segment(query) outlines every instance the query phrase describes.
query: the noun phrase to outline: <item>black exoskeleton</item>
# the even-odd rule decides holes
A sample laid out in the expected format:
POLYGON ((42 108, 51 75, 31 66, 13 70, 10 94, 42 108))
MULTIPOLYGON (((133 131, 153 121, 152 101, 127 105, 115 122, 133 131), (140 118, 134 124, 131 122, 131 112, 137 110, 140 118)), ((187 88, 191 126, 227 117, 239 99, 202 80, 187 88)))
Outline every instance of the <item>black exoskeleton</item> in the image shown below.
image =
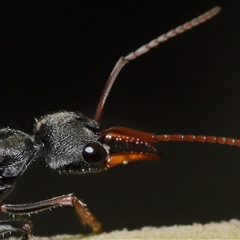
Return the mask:
MULTIPOLYGON (((97 122, 86 117, 82 113, 66 112, 61 112, 53 114, 47 115, 38 120, 35 126, 34 133, 34 137, 17 130, 6 128, 0 130, 0 200, 2 200, 11 192, 14 187, 16 178, 24 173, 32 162, 39 156, 44 155, 47 165, 52 169, 67 172, 81 172, 102 171, 107 160, 108 153, 108 146, 98 140, 100 132, 99 125, 97 122)), ((52 204, 65 205, 62 203, 57 203, 53 202, 49 205, 43 206, 39 203, 29 208, 30 205, 3 205, 0 211, 17 214, 21 214, 35 212, 52 207, 52 204)), ((7 228, 9 221, 0 223, 0 233, 8 232, 7 228)), ((15 230, 19 230, 18 223, 13 222, 11 231, 15 230)), ((24 238, 31 234, 23 230, 27 223, 23 223, 22 231, 25 232, 24 238)))
POLYGON ((44 153, 46 162, 50 168, 57 170, 72 171, 76 170, 81 171, 97 171, 99 167, 103 164, 106 159, 108 153, 108 149, 107 145, 101 143, 98 139, 100 133, 99 124, 95 121, 86 117, 82 113, 66 112, 60 112, 55 114, 47 115, 40 119, 36 124, 34 133, 36 141, 44 143, 44 153))
POLYGON ((37 144, 34 138, 20 131, 8 128, 0 129, 0 200, 6 197, 13 188, 15 179, 19 176, 25 171, 35 158, 39 156, 44 148, 42 143, 37 144))

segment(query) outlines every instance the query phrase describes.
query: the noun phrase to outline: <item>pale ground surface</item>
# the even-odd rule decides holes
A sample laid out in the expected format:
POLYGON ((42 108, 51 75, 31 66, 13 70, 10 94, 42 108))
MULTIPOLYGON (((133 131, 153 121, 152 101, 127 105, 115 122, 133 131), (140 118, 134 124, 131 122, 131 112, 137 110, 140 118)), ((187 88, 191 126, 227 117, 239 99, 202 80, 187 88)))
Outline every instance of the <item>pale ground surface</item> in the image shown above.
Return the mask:
MULTIPOLYGON (((213 223, 206 224, 204 225, 196 223, 192 225, 181 226, 162 227, 158 228, 154 227, 145 227, 140 230, 129 231, 126 229, 119 231, 117 230, 109 233, 105 233, 98 235, 87 236, 81 235, 70 236, 68 235, 64 235, 52 237, 33 237, 33 240, 71 240, 95 240, 110 239, 114 240, 127 239, 240 239, 240 220, 230 220, 229 222, 213 223)), ((17 240, 13 236, 7 239, 10 240, 17 240)))

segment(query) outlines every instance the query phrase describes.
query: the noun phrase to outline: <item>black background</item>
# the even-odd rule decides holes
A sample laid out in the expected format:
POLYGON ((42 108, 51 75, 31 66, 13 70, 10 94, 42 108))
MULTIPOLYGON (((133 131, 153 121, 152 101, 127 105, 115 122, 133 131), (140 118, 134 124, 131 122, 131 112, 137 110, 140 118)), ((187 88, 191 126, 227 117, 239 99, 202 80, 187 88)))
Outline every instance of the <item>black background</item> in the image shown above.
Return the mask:
MULTIPOLYGON (((102 128, 118 125, 161 134, 165 133, 200 134, 240 138, 240 116, 239 112, 240 102, 240 30, 240 2, 223 0, 190 1, 81 1, 75 0, 59 1, 0 1, 0 77, 1 81, 0 108, 0 126, 21 129, 31 135, 35 119, 45 114, 63 110, 80 110, 88 116, 93 117, 101 91, 115 63, 119 57, 126 54, 165 32, 201 14, 217 5, 222 7, 221 13, 213 19, 190 31, 161 45, 156 49, 128 64, 120 74, 110 94, 101 120, 102 128)), ((114 168, 104 173, 74 176, 61 175, 46 168, 44 159, 38 159, 18 181, 14 192, 6 199, 4 203, 24 203, 37 201, 72 192, 86 203, 102 223, 106 231, 125 228, 133 229, 148 226, 158 226, 180 224, 203 223, 240 218, 240 150, 236 147, 198 143, 167 143, 158 143, 157 147, 164 157, 162 161, 140 162, 114 168)), ((78 233, 84 231, 71 208, 62 208, 32 216, 35 235, 45 235, 65 233, 78 233)))

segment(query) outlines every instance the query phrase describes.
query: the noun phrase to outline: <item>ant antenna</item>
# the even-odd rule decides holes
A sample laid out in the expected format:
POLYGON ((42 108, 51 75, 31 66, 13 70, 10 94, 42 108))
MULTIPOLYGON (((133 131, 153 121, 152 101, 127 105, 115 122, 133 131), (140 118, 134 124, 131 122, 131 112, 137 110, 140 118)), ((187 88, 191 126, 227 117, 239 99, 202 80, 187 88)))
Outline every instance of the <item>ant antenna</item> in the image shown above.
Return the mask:
POLYGON ((141 55, 146 53, 147 52, 151 49, 157 46, 161 43, 168 40, 170 38, 175 37, 175 36, 184 32, 202 23, 216 15, 222 9, 218 6, 217 6, 212 9, 201 15, 189 21, 184 24, 177 27, 177 28, 173 29, 166 33, 153 40, 127 55, 125 57, 121 57, 116 64, 110 75, 108 80, 104 88, 101 96, 99 100, 97 108, 94 119, 95 121, 99 121, 107 98, 114 82, 119 73, 125 64, 141 55))

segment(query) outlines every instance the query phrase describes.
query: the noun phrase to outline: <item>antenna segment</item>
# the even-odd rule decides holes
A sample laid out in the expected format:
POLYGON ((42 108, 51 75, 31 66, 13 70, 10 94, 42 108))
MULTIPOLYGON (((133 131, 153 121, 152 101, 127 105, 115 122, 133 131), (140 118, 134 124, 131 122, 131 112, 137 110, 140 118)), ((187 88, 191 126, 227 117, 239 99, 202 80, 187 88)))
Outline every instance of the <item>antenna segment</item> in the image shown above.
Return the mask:
POLYGON ((218 14, 221 9, 218 5, 212 9, 194 19, 183 24, 174 29, 171 30, 146 44, 134 51, 130 53, 124 57, 121 57, 116 64, 110 75, 108 80, 104 88, 101 96, 99 100, 94 119, 95 121, 99 121, 107 98, 114 82, 119 73, 126 63, 137 58, 138 57, 146 53, 151 49, 156 47, 161 43, 166 41, 170 38, 174 37, 200 24, 204 22, 218 14))

